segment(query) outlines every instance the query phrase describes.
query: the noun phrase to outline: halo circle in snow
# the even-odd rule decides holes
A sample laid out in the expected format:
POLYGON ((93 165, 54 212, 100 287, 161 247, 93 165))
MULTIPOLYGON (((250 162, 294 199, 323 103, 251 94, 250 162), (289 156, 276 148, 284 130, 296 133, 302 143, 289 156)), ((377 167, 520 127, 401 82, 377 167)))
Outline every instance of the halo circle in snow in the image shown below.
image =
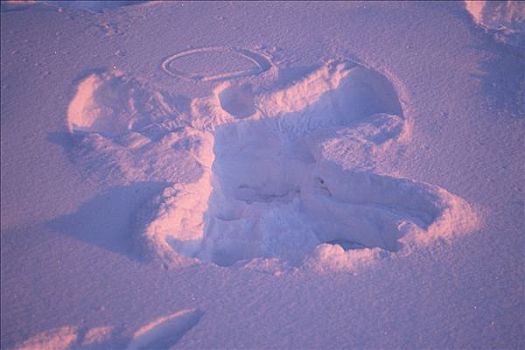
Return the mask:
POLYGON ((260 74, 270 69, 273 65, 269 57, 262 53, 247 49, 230 47, 208 47, 198 48, 182 51, 169 56, 161 64, 163 71, 172 76, 186 80, 195 81, 214 81, 231 79, 241 77, 251 76, 260 74), (176 68, 173 63, 177 60, 187 56, 194 55, 204 54, 206 53, 229 53, 251 62, 253 66, 248 68, 210 74, 202 74, 191 72, 185 72, 184 70, 176 68))

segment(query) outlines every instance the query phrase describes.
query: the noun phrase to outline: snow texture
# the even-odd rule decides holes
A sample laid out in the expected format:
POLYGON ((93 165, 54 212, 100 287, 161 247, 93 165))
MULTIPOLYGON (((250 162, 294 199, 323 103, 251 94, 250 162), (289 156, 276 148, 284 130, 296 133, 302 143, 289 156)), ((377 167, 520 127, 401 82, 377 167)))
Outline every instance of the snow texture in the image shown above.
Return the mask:
POLYGON ((525 49, 525 3, 521 1, 473 1, 465 0, 465 7, 470 14, 477 25, 492 33, 497 40, 520 48, 525 49))
POLYGON ((93 349, 124 348, 128 350, 151 349, 166 349, 174 347, 178 341, 198 323, 203 314, 201 311, 194 309, 187 309, 178 311, 172 314, 160 317, 144 325, 134 332, 128 340, 125 335, 117 336, 111 327, 98 327, 86 330, 79 327, 63 327, 43 332, 34 336, 13 348, 15 350, 55 350, 78 349, 93 349))
POLYGON ((525 133, 524 5, 518 1, 430 2, 282 2, 1 1, 1 130, 1 245, 0 348, 5 349, 475 349, 522 349, 525 343, 525 235, 524 195, 525 133))

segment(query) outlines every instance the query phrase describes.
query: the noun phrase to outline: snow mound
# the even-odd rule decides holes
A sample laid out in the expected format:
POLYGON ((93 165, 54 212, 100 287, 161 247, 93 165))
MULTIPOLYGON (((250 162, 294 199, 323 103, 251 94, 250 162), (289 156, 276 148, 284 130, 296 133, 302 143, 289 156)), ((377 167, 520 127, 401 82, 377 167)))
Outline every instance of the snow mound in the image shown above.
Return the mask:
POLYGON ((171 348, 176 344, 179 339, 198 323, 203 314, 201 311, 194 309, 188 309, 179 311, 173 314, 159 318, 144 326, 135 332, 131 341, 127 348, 128 350, 141 349, 166 349, 171 348))
POLYGON ((53 329, 39 333, 13 348, 13 350, 61 350, 84 349, 126 349, 130 350, 139 349, 166 349, 174 347, 179 340, 199 322, 204 313, 197 309, 185 309, 160 317, 142 326, 130 336, 117 331, 112 327, 105 326, 92 328, 84 328, 80 326, 67 326, 53 329))
POLYGON ((68 107, 67 122, 69 130, 78 144, 75 154, 75 158, 80 158, 87 163, 86 168, 107 170, 102 176, 107 178, 110 174, 128 179, 129 182, 144 181, 174 181, 183 177, 186 171, 192 173, 198 168, 192 155, 195 144, 200 142, 200 131, 186 128, 190 124, 185 109, 189 108, 189 102, 179 96, 153 91, 135 79, 131 79, 118 72, 90 74, 78 84, 76 92, 68 107))
POLYGON ((465 7, 472 17, 476 24, 488 31, 492 32, 497 40, 518 47, 525 48, 525 2, 517 1, 477 1, 466 0, 465 7))
POLYGON ((85 334, 82 342, 81 343, 81 347, 90 347, 102 344, 107 342, 111 339, 113 331, 113 327, 97 327, 88 330, 85 334))
POLYGON ((397 177, 375 174, 374 165, 387 157, 390 151, 410 135, 410 122, 405 115, 394 86, 389 79, 373 70, 349 61, 332 61, 285 88, 275 91, 257 92, 249 85, 224 82, 216 86, 211 96, 192 100, 186 118, 175 108, 171 108, 167 94, 149 91, 137 82, 119 74, 94 74, 81 81, 69 108, 68 117, 71 133, 83 136, 80 149, 90 144, 94 159, 102 153, 120 165, 130 181, 149 181, 161 179, 171 184, 136 216, 136 224, 139 229, 138 241, 148 255, 170 267, 209 261, 223 267, 247 263, 252 267, 267 259, 277 259, 284 265, 351 270, 375 259, 379 251, 394 252, 472 229, 476 224, 476 217, 466 201, 438 187, 397 177), (181 163, 174 164, 174 155, 182 149, 185 157, 193 160, 201 170, 195 180, 184 183, 176 180, 181 163), (149 172, 140 173, 140 159, 147 155, 149 172))
POLYGON ((181 114, 170 100, 169 96, 158 93, 151 93, 137 81, 127 78, 121 72, 117 72, 90 75, 79 83, 75 96, 68 107, 68 124, 71 132, 86 132, 95 133, 112 138, 135 131, 139 132, 151 138, 156 133, 162 133, 164 129, 170 130, 179 126, 173 120, 175 116, 181 114), (146 130, 143 125, 149 125, 146 130))
POLYGON ((14 348, 14 350, 65 350, 70 348, 77 340, 77 328, 67 326, 65 327, 57 328, 37 334, 14 348))

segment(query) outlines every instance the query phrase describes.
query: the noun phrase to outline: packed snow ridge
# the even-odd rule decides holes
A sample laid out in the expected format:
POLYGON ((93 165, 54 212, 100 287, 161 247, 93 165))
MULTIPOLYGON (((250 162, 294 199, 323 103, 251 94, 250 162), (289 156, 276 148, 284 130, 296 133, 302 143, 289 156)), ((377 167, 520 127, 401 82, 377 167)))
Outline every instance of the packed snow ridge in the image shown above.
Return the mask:
POLYGON ((465 7, 472 17, 475 23, 486 30, 492 32, 497 40, 504 43, 521 48, 525 48, 525 2, 519 1, 482 1, 478 0, 474 1, 468 0, 465 3, 465 7))
MULTIPOLYGON (((402 178, 374 173, 375 165, 386 159, 399 144, 409 139, 411 122, 407 118, 393 83, 383 75, 362 65, 347 61, 332 61, 280 89, 259 92, 248 83, 220 82, 209 97, 192 100, 186 112, 177 106, 176 100, 169 93, 152 91, 139 82, 120 73, 92 74, 80 83, 68 110, 68 124, 78 146, 94 159, 115 164, 127 181, 164 181, 171 184, 137 215, 137 240, 146 253, 170 267, 209 261, 223 267, 238 264, 267 264, 273 260, 284 266, 349 269, 391 252, 411 249, 439 237, 447 238, 474 229, 477 217, 465 201, 439 187, 402 178), (192 160, 200 169, 198 179, 188 182, 177 180, 177 154, 192 160)), ((254 62, 262 62, 251 53, 254 62)))
POLYGON ((13 350, 56 350, 79 349, 110 349, 115 348, 131 350, 144 349, 170 349, 176 346, 177 342, 199 322, 204 313, 198 309, 183 309, 171 314, 160 317, 144 325, 134 332, 131 337, 125 334, 119 334, 117 329, 109 326, 101 326, 89 329, 79 326, 66 326, 53 329, 37 334, 14 347, 13 350))

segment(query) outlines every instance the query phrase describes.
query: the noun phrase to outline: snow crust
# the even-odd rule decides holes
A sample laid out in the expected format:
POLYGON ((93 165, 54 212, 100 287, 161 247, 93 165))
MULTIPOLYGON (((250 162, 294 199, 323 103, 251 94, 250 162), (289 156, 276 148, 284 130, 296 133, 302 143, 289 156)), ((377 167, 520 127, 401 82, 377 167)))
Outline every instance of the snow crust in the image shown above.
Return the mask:
POLYGON ((317 348, 321 349, 520 348, 523 343, 525 273, 523 195, 524 134, 523 101, 523 53, 518 45, 521 3, 405 2, 66 2, 2 1, 1 6, 1 211, 1 325, 0 348, 65 349, 213 349, 317 348), (479 22, 466 15, 468 5, 479 22))
POLYGON ((145 325, 135 332, 127 348, 129 350, 155 348, 169 348, 174 344, 188 331, 198 322, 202 314, 199 310, 193 310, 182 310, 170 315, 161 317, 145 325))
POLYGON ((134 332, 129 338, 124 335, 115 335, 123 340, 116 342, 112 338, 116 332, 112 327, 104 326, 87 329, 83 329, 79 327, 62 327, 39 333, 13 348, 13 350, 55 350, 78 349, 96 349, 119 348, 130 350, 143 349, 165 349, 172 348, 180 339, 180 338, 198 323, 203 314, 200 310, 194 309, 184 309, 171 314, 160 317, 144 325, 134 332))
POLYGON ((477 25, 492 33, 497 40, 521 48, 525 48, 525 3, 521 1, 473 1, 465 0, 465 7, 470 14, 477 25))
POLYGON ((44 350, 66 350, 77 341, 77 331, 76 327, 67 327, 67 326, 43 332, 32 337, 14 348, 18 350, 35 350, 39 349, 44 350))
POLYGON ((38 6, 46 8, 57 8, 61 13, 65 8, 70 9, 85 11, 93 13, 101 12, 125 6, 136 5, 151 5, 156 3, 138 0, 115 0, 111 1, 105 0, 93 0, 71 1, 58 0, 54 1, 34 0, 6 0, 2 2, 2 9, 8 11, 25 9, 31 6, 38 6))

